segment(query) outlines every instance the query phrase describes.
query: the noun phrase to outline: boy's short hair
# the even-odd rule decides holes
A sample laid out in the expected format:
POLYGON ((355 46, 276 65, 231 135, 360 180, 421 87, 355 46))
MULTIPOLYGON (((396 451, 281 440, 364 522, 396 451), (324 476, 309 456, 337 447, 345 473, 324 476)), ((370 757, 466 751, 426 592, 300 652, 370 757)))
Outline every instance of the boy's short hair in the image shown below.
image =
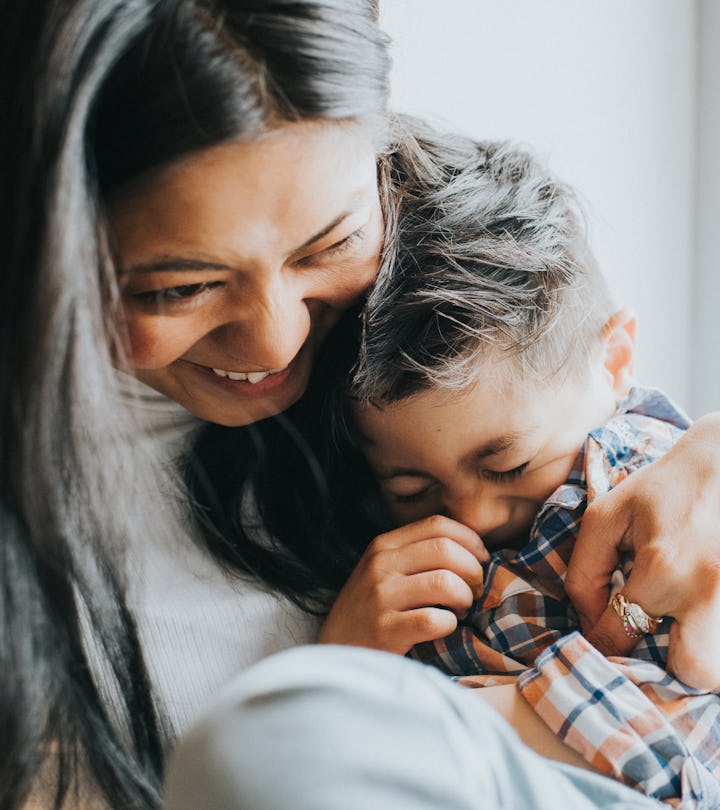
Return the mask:
POLYGON ((545 380, 583 371, 598 343, 603 326, 613 311, 611 297, 588 246, 584 213, 573 189, 559 181, 528 152, 505 142, 480 142, 464 137, 440 135, 414 120, 389 161, 393 167, 391 198, 397 201, 388 221, 389 235, 383 269, 366 305, 360 355, 353 374, 352 395, 364 402, 391 402, 436 385, 459 389, 473 382, 485 358, 503 360, 503 385, 530 380, 545 380))

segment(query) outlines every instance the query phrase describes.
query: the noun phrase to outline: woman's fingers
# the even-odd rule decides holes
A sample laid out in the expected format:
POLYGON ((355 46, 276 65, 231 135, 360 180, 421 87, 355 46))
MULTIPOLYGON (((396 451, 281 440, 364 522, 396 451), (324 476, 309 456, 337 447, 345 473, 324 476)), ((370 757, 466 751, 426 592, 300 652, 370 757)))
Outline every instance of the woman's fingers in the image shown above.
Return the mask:
POLYGON ((669 671, 688 685, 697 689, 715 692, 720 691, 720 652, 715 645, 708 640, 717 636, 717 630, 720 625, 720 600, 714 599, 708 603, 696 608, 673 624, 670 630, 670 645, 667 666, 669 671))
POLYGON ((719 566, 720 560, 720 419, 707 417, 689 430, 663 458, 636 471, 610 492, 599 497, 588 505, 568 567, 566 590, 578 613, 585 633, 591 630, 606 610, 611 576, 625 551, 634 559, 633 573, 623 592, 649 613, 675 615, 702 599, 695 586, 698 573, 706 566, 719 566))
MULTIPOLYGON (((637 604, 651 617, 671 616, 674 620, 670 627, 667 670, 689 686, 706 691, 720 691, 720 646, 715 641, 720 623, 720 576, 714 565, 703 566, 693 574, 676 565, 642 560, 651 556, 649 547, 644 547, 644 552, 635 563, 632 575, 621 591, 628 601, 637 604), (681 583, 693 581, 695 586, 687 588, 681 583), (673 582, 672 569, 676 574, 673 582)), ((605 655, 630 655, 640 639, 628 636, 624 628, 623 621, 613 607, 608 606, 585 633, 589 642, 605 655)))
POLYGON ((585 635, 588 641, 604 655, 613 656, 621 656, 630 655, 640 639, 629 637, 625 632, 622 620, 612 607, 608 607, 585 635))
POLYGON ((631 534, 630 505, 626 501, 622 487, 632 479, 628 479, 615 489, 594 501, 586 510, 568 566, 565 584, 566 592, 578 614, 583 631, 587 636, 603 618, 602 627, 598 628, 601 635, 609 632, 614 635, 607 610, 611 577, 620 562, 622 545, 627 544, 631 534))
POLYGON ((698 421, 663 458, 641 469, 588 507, 569 566, 566 589, 579 615, 585 636, 605 654, 629 654, 636 641, 626 636, 620 617, 607 605, 610 578, 624 551, 634 559, 632 574, 621 590, 624 596, 652 617, 671 616, 674 620, 670 630, 668 670, 685 683, 697 688, 714 690, 720 687, 720 647, 717 630, 720 625, 720 436, 720 414, 711 414, 698 421))

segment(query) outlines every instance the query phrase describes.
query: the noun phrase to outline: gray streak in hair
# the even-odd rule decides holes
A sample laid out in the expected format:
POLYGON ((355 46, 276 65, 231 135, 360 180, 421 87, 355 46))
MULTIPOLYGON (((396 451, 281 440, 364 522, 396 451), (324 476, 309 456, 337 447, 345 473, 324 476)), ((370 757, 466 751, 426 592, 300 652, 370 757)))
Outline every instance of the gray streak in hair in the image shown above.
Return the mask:
POLYGON ((364 401, 394 401, 434 385, 460 390, 474 380, 487 358, 503 360, 503 374, 510 373, 509 382, 546 379, 581 370, 597 344, 603 325, 613 310, 608 290, 588 246, 585 217, 575 192, 556 178, 529 153, 508 142, 480 142, 467 138, 436 133, 415 120, 403 120, 406 131, 392 157, 394 193, 397 200, 389 218, 389 233, 383 268, 365 309, 362 344, 353 377, 352 394, 364 401))

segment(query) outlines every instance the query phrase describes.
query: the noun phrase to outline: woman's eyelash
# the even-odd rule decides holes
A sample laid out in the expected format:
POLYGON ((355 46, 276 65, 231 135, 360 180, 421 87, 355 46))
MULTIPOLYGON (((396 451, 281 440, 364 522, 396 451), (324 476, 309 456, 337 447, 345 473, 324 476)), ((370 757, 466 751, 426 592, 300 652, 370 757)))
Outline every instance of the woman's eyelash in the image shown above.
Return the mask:
POLYGON ((362 229, 358 229, 350 234, 342 240, 334 245, 330 246, 325 253, 332 255, 336 253, 339 253, 349 248, 364 237, 364 232, 362 229))
POLYGON ((507 483, 517 479, 521 476, 528 466, 529 462, 526 462, 508 471, 501 471, 483 470, 482 475, 488 480, 499 483, 507 483))
MULTIPOLYGON (((156 290, 152 290, 130 293, 131 297, 150 307, 158 307, 163 306, 170 307, 174 305, 180 306, 185 302, 189 302, 223 282, 200 282, 195 284, 180 285, 156 290)), ((359 228, 341 240, 316 254, 300 259, 300 263, 310 263, 319 256, 330 257, 341 255, 365 237, 365 232, 363 228, 359 228)))
POLYGON ((341 240, 316 253, 307 256, 300 259, 300 263, 310 263, 319 257, 326 258, 341 255, 365 237, 365 232, 363 228, 359 228, 341 240))
POLYGON ((163 305, 170 306, 192 300, 201 294, 216 286, 219 282, 201 282, 196 284, 179 285, 172 287, 156 290, 151 290, 134 293, 132 293, 132 297, 148 305, 163 305))

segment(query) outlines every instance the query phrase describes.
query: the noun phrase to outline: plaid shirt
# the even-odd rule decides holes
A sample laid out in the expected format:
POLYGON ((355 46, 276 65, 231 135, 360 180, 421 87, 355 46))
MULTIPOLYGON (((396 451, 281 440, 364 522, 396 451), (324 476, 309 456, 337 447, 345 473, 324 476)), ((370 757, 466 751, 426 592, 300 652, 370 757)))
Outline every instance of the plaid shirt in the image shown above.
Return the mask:
MULTIPOLYGON (((630 658, 604 657, 580 635, 578 619, 564 592, 564 578, 586 503, 617 485, 634 470, 664 456, 691 422, 658 390, 635 388, 608 423, 589 434, 567 481, 550 496, 536 518, 528 542, 522 549, 495 551, 486 567, 484 593, 452 634, 440 640, 417 645, 409 655, 433 665, 469 686, 485 686, 511 680, 554 733, 601 771, 681 810, 720 808, 720 697, 687 687, 664 671, 671 619, 666 619, 655 634, 642 638, 630 658)), ((618 591, 631 569, 630 561, 616 575, 615 587, 618 591)))

